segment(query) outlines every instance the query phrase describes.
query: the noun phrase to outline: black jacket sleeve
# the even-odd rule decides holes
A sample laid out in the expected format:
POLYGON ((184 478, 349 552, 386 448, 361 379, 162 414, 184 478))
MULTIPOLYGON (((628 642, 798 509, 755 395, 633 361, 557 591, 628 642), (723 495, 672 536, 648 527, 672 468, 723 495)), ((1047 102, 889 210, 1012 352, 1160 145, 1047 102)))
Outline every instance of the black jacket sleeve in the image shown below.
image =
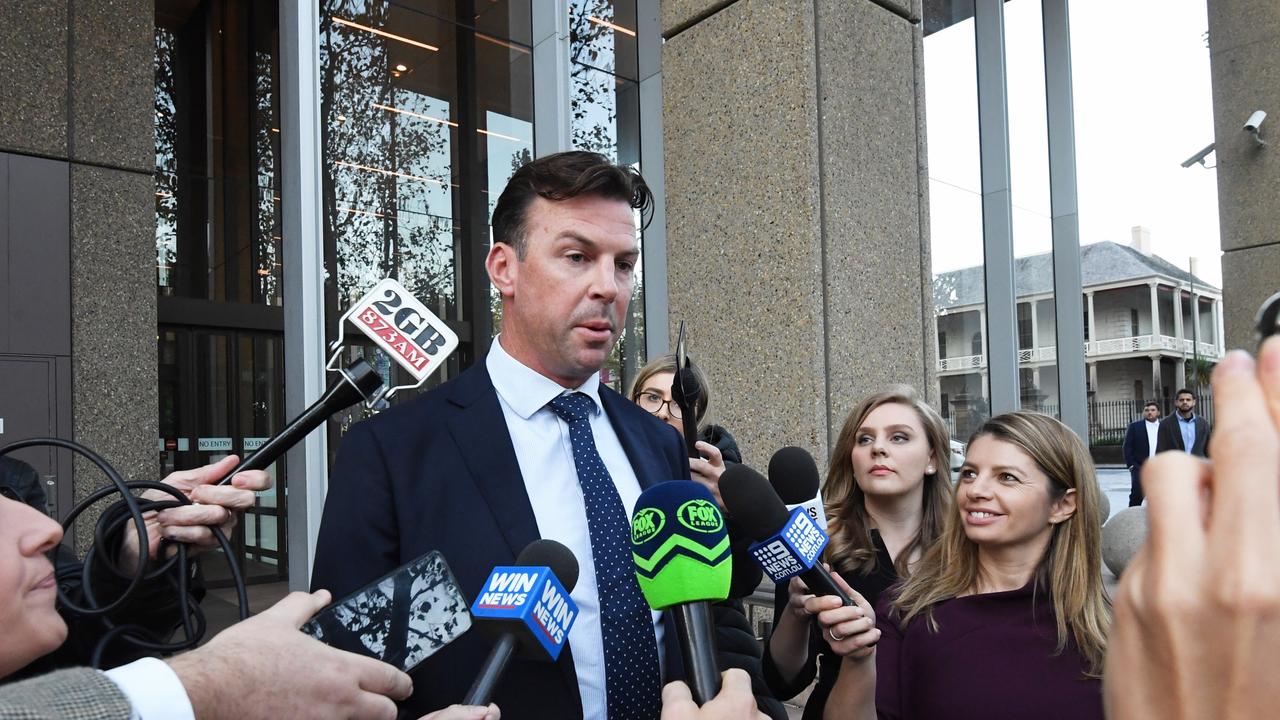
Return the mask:
POLYGON ((761 660, 761 645, 754 635, 751 625, 744 612, 741 600, 725 600, 711 605, 716 626, 717 664, 721 669, 738 668, 746 671, 750 677, 758 709, 774 720, 784 720, 788 717, 785 709, 768 686, 762 673, 761 660))

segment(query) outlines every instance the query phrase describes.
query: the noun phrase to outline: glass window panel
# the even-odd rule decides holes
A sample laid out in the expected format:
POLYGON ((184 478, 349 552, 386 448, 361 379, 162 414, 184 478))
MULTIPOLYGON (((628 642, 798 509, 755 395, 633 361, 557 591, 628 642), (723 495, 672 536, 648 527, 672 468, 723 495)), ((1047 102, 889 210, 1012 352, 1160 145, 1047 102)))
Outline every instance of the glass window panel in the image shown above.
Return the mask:
POLYGON ((638 80, 636 29, 636 0, 569 0, 571 42, 570 59, 572 63, 577 63, 633 80, 638 80))
POLYGON ((259 523, 259 541, 258 545, 262 550, 273 551, 278 551, 278 537, 277 518, 271 515, 256 515, 259 523))
POLYGON ((972 0, 953 2, 926 3, 925 29, 926 119, 929 173, 931 255, 937 325, 936 365, 939 387, 939 408, 956 440, 963 442, 989 417, 989 403, 986 336, 985 276, 983 238, 975 41, 972 0))

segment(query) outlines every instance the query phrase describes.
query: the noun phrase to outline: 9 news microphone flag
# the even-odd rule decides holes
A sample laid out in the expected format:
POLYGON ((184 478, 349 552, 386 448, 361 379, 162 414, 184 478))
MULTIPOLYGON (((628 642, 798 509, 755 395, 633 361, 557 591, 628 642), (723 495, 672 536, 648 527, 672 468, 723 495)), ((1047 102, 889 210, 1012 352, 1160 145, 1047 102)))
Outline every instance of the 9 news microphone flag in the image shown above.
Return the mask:
POLYGON ((670 610, 693 698, 700 705, 712 699, 720 691, 720 673, 717 665, 714 622, 708 601, 719 601, 728 597, 732 573, 732 552, 723 516, 707 489, 698 483, 682 480, 659 483, 644 491, 637 501, 632 520, 633 559, 638 582, 647 602, 654 610, 670 610))

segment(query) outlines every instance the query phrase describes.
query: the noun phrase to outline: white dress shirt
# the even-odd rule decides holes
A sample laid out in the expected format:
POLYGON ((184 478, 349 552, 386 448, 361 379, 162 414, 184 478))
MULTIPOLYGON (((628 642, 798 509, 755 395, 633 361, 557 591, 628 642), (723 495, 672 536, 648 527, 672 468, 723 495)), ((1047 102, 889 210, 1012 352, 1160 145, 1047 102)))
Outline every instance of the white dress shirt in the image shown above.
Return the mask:
MULTIPOLYGON (((555 540, 567 546, 579 561, 579 579, 571 596, 580 611, 569 638, 585 718, 607 718, 603 635, 600 622, 600 608, 583 493, 577 477, 568 425, 546 405, 556 396, 580 391, 595 401, 590 423, 596 446, 630 517, 641 491, 634 471, 600 401, 598 375, 593 375, 579 387, 569 390, 519 362, 502 349, 499 337, 494 340, 485 361, 498 397, 541 538, 555 540)), ((661 662, 663 632, 659 612, 652 613, 661 662)))
POLYGON ((144 658, 134 662, 106 671, 106 676, 119 687, 131 706, 131 720, 194 720, 194 712, 181 681, 169 665, 156 658, 144 658))
POLYGON ((1145 424, 1149 445, 1149 452, 1148 457, 1152 457, 1156 454, 1157 444, 1157 435, 1159 424, 1159 420, 1154 421, 1146 421, 1145 424))

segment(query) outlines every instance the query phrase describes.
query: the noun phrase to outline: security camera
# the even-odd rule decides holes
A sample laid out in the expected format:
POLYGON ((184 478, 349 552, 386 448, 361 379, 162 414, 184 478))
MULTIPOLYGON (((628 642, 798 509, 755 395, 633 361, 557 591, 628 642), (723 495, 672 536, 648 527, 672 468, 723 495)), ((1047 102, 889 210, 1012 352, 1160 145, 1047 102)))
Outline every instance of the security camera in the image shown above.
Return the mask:
POLYGON ((1242 128, 1248 132, 1257 135, 1261 125, 1267 116, 1266 111, 1258 110, 1252 113, 1242 128))
POLYGON ((1181 163, 1182 168, 1188 168, 1198 163, 1203 166, 1208 167, 1205 163, 1206 157, 1215 150, 1216 143, 1210 143, 1209 145, 1186 160, 1181 163))

